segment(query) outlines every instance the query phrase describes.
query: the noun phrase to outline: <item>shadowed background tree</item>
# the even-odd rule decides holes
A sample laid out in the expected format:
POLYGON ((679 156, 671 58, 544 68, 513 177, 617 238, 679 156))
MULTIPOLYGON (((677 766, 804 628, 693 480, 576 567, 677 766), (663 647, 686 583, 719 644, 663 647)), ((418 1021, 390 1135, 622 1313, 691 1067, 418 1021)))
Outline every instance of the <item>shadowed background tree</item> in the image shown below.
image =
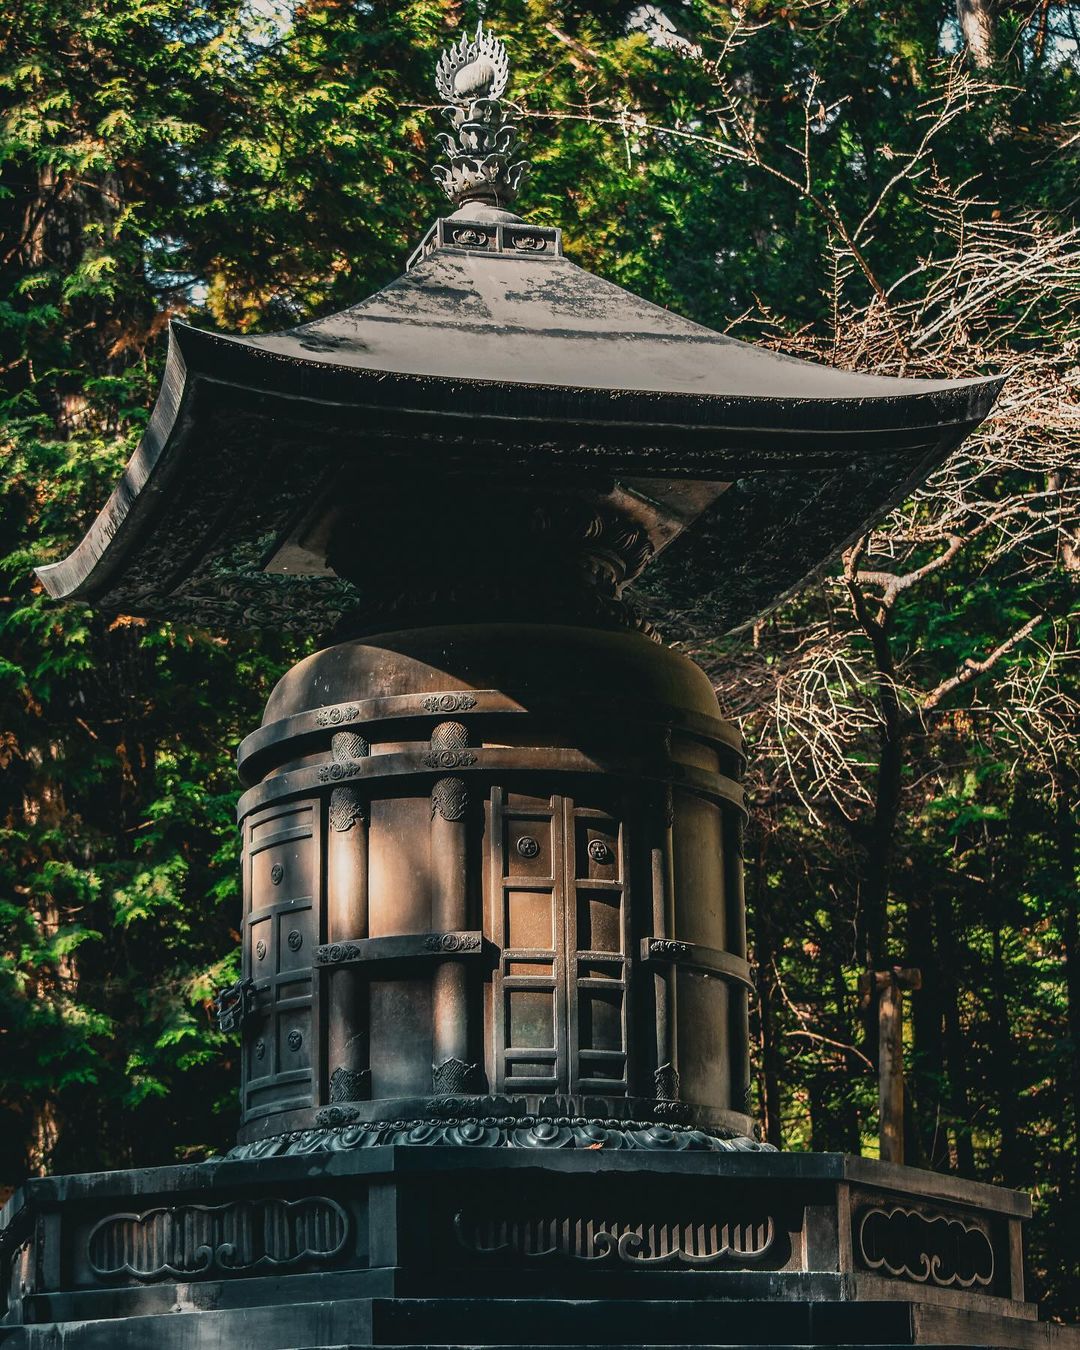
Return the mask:
MULTIPOLYGON (((770 1140, 792 1147, 877 1149, 875 1056, 858 1008, 858 974, 896 964, 922 968, 909 1029, 909 1158, 1035 1191, 1040 1217, 1032 1238, 1038 1288, 1063 1316, 1080 1311, 1080 940, 1077 929, 1078 672, 1080 243, 1074 233, 1080 140, 1080 7, 1043 3, 784 3, 567 6, 536 2, 493 5, 487 17, 509 44, 534 170, 521 198, 531 219, 565 227, 568 252, 585 266, 697 320, 841 365, 910 374, 1014 372, 996 415, 931 484, 800 597, 736 638, 703 632, 695 648, 751 742, 755 814, 746 857, 759 983, 759 1101, 770 1140)), ((3 563, 0 749, 0 1185, 30 1172, 163 1162, 226 1147, 234 1131, 235 1049, 208 1025, 208 993, 233 977, 239 909, 231 755, 296 649, 274 632, 231 638, 46 604, 30 564, 62 556, 87 528, 141 434, 162 368, 169 316, 231 331, 268 331, 343 307, 394 277, 442 202, 429 170, 437 129, 431 74, 438 50, 475 9, 457 4, 25 0, 0 15, 0 324, 3 563)))

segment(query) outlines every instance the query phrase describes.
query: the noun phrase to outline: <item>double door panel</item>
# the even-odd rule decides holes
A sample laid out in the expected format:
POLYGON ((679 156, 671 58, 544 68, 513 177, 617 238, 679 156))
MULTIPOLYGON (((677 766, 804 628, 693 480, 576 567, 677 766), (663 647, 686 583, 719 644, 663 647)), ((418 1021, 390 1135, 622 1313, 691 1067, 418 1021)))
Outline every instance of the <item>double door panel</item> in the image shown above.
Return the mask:
POLYGON ((626 1094, 631 936, 624 833, 617 811, 562 796, 528 798, 496 789, 492 801, 492 839, 491 936, 501 955, 494 991, 494 1052, 497 1089, 504 1092, 626 1094))

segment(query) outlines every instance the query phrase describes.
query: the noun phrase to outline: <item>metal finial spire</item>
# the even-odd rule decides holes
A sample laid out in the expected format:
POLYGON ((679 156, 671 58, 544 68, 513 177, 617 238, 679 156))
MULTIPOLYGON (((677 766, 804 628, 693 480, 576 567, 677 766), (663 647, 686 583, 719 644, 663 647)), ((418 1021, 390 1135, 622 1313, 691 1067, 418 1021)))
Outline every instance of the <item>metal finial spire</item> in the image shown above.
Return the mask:
POLYGON ((518 141, 514 118, 501 101, 509 79, 509 61, 504 43, 484 30, 482 18, 472 39, 464 33, 458 42, 442 52, 435 73, 436 90, 447 103, 444 112, 454 134, 440 133, 438 137, 450 163, 433 166, 433 173, 455 206, 475 202, 502 209, 511 201, 528 166, 525 161, 510 162, 518 141))

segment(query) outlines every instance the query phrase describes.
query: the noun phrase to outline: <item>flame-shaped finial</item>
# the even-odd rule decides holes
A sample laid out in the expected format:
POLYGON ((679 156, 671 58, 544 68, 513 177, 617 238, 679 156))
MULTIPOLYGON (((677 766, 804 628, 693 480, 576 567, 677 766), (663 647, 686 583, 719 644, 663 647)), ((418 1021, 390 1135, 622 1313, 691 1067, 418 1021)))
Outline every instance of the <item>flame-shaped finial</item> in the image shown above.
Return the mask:
POLYGON ((458 42, 442 52, 435 74, 436 86, 439 95, 450 104, 479 97, 499 98, 505 90, 509 75, 509 61, 505 46, 499 39, 484 31, 482 19, 472 40, 464 33, 458 42))
POLYGON ((514 120, 500 101, 509 79, 509 61, 503 42, 484 30, 481 20, 472 39, 464 33, 458 42, 442 52, 434 75, 437 91, 447 104, 444 111, 454 134, 441 133, 438 137, 450 162, 434 166, 432 171, 453 203, 459 207, 474 202, 501 209, 511 201, 528 166, 524 161, 510 162, 518 140, 514 120))

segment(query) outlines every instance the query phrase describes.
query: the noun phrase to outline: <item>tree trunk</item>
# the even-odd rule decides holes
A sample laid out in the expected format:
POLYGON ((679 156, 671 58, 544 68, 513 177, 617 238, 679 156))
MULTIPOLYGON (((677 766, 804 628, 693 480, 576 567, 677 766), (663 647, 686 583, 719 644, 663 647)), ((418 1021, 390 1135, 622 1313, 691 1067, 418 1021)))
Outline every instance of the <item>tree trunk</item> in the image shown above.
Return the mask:
MULTIPOLYGON (((838 1085, 841 1093, 838 1110, 841 1146, 848 1152, 857 1155, 861 1154, 861 1131, 857 1107, 850 1086, 865 1071, 865 1066, 852 1051, 843 1051, 844 1073, 842 1082, 838 1085)), ((842 1036, 846 1036, 846 1028, 850 1025, 848 1015, 848 992, 843 964, 838 958, 833 967, 833 982, 837 1013, 836 1024, 842 1036)))
POLYGON ((756 832, 752 890, 754 918, 755 948, 758 972, 758 1017, 763 1079, 763 1109, 765 1137, 768 1142, 778 1148, 782 1147, 781 1105, 780 1094, 781 1063, 776 1022, 774 966, 776 954, 776 936, 767 885, 767 829, 761 826, 756 832))
POLYGON ((940 893, 935 898, 935 927, 940 957, 939 986, 943 1018, 945 1059, 948 1077, 948 1102, 953 1121, 954 1152, 956 1170, 965 1177, 974 1178, 975 1162, 970 1130, 971 1112, 968 1098, 966 1064, 970 1050, 966 1042, 961 1023, 957 990, 960 953, 955 937, 955 915, 948 897, 940 893))
POLYGON ((1000 1138, 999 1162, 1001 1177, 1005 1184, 1014 1184, 1019 1175, 1018 1156, 1018 1127, 1016 1107, 1016 1085, 1013 1065, 1014 1055, 1012 1039, 1010 1035, 1006 990, 1007 977, 1003 952, 1002 931, 1000 923, 994 923, 992 940, 992 970, 991 1025, 993 1040, 994 1083, 997 1091, 1000 1138))
POLYGON ((907 899, 907 940, 908 962, 923 972, 921 987, 911 992, 912 1063, 907 1100, 912 1134, 908 1140, 911 1163, 937 1169, 947 1168, 948 1152, 939 1126, 944 1068, 942 1048, 942 1016, 937 957, 933 941, 933 914, 929 897, 915 880, 913 892, 907 899))
POLYGON ((1073 1119, 1073 1149, 1072 1190, 1074 1204, 1080 1197, 1080 923, 1078 919, 1077 882, 1076 808, 1073 799, 1077 786, 1076 777, 1066 773, 1059 785, 1055 825, 1058 865, 1060 873, 1061 916, 1060 920, 1065 961, 1065 977, 1068 1027, 1072 1053, 1068 1056, 1069 1090, 1073 1119))
POLYGON ((992 0, 956 0, 956 13, 963 40, 974 65, 980 69, 988 69, 993 61, 995 26, 995 6, 992 0))
MULTIPOLYGON (((859 895, 859 915, 856 940, 867 971, 873 972, 888 967, 888 903, 896 828, 900 810, 904 748, 904 718, 897 691, 895 659, 891 643, 892 610, 887 608, 875 618, 858 581, 850 580, 849 590, 855 614, 872 648, 881 721, 879 736, 880 748, 872 816, 868 827, 860 834, 864 860, 859 895)), ((864 1026, 868 1047, 876 1043, 876 1006, 864 1026)))

